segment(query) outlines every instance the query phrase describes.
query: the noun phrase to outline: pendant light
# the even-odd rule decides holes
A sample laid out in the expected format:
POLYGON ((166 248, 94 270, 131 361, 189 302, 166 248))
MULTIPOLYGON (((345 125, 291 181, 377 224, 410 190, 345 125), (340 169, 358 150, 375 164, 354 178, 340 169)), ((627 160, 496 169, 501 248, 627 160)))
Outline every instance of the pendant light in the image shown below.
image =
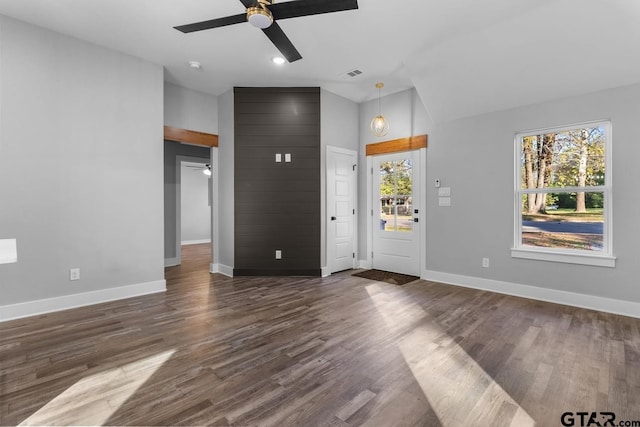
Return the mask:
POLYGON ((380 137, 385 136, 389 131, 389 124, 387 120, 381 115, 380 110, 380 90, 384 87, 384 83, 378 82, 375 86, 378 90, 378 98, 379 114, 372 119, 370 127, 372 132, 375 136, 380 137))

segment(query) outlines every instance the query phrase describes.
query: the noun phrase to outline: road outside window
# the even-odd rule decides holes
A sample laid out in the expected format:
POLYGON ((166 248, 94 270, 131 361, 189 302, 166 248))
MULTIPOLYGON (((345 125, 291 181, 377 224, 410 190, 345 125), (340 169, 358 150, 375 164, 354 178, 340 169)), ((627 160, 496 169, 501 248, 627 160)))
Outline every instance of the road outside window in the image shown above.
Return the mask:
POLYGON ((590 259, 596 259, 596 264, 611 266, 612 262, 603 262, 604 259, 612 259, 611 244, 611 170, 609 157, 611 141, 611 127, 609 122, 596 122, 558 128, 551 128, 519 133, 515 138, 516 148, 515 234, 512 255, 518 257, 591 264, 590 259))

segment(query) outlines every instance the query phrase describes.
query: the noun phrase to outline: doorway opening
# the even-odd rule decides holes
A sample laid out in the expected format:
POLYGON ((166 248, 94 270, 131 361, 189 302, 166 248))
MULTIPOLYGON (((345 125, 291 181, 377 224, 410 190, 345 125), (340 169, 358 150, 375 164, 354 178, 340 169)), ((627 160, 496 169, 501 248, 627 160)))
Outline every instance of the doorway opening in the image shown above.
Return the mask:
MULTIPOLYGON (((216 167, 217 155, 215 147, 206 147, 187 144, 169 140, 165 140, 164 145, 164 251, 165 267, 179 266, 182 262, 182 243, 193 244, 204 244, 209 246, 209 252, 216 253, 212 248, 215 232, 211 218, 215 213, 212 208, 216 206, 217 190, 217 172, 216 167), (194 224, 194 215, 190 213, 183 215, 182 208, 182 184, 190 186, 185 196, 193 198, 190 194, 194 191, 192 187, 195 179, 200 185, 200 207, 205 211, 197 213, 203 222, 208 220, 208 224, 199 224, 199 229, 210 229, 206 234, 194 234, 193 227, 188 227, 183 231, 183 218, 194 224), (203 173, 208 163, 211 167, 211 179, 203 173)), ((215 254, 208 258, 213 261, 215 254)), ((203 269, 209 272, 209 267, 203 269)))
POLYGON ((177 186, 176 207, 180 206, 176 211, 177 224, 176 235, 176 250, 180 257, 180 263, 189 262, 190 259, 198 259, 208 254, 208 259, 211 260, 212 233, 211 229, 212 205, 212 177, 210 160, 203 160, 197 161, 180 159, 179 185, 177 186))
POLYGON ((423 258, 425 242, 424 232, 422 227, 425 209, 424 166, 426 162, 426 148, 371 156, 366 157, 370 171, 368 204, 371 211, 368 242, 371 258, 370 266, 374 269, 413 276, 420 276, 425 264, 423 258))

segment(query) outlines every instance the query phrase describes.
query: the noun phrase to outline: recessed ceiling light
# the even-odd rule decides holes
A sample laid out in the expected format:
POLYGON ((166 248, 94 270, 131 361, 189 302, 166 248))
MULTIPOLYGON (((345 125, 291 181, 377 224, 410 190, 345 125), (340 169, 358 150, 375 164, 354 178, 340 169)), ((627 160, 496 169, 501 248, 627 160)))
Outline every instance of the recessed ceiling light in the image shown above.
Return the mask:
POLYGON ((285 59, 281 57, 277 56, 272 58, 272 62, 278 65, 281 65, 285 63, 285 59))
POLYGON ((201 69, 201 63, 197 61, 189 61, 188 64, 190 68, 198 70, 201 69))

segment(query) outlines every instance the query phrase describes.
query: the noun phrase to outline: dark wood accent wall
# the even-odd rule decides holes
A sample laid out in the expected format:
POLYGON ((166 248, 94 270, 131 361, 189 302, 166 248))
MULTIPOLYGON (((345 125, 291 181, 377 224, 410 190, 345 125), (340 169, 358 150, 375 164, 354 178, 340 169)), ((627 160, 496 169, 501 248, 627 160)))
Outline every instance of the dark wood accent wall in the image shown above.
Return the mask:
POLYGON ((234 275, 269 275, 273 276, 290 275, 321 276, 320 228, 320 88, 235 88, 235 246, 234 275), (275 259, 276 250, 282 250, 282 259, 275 259), (285 156, 288 152, 291 156, 291 162, 285 162, 285 156), (276 153, 282 156, 282 162, 276 162, 276 153))

